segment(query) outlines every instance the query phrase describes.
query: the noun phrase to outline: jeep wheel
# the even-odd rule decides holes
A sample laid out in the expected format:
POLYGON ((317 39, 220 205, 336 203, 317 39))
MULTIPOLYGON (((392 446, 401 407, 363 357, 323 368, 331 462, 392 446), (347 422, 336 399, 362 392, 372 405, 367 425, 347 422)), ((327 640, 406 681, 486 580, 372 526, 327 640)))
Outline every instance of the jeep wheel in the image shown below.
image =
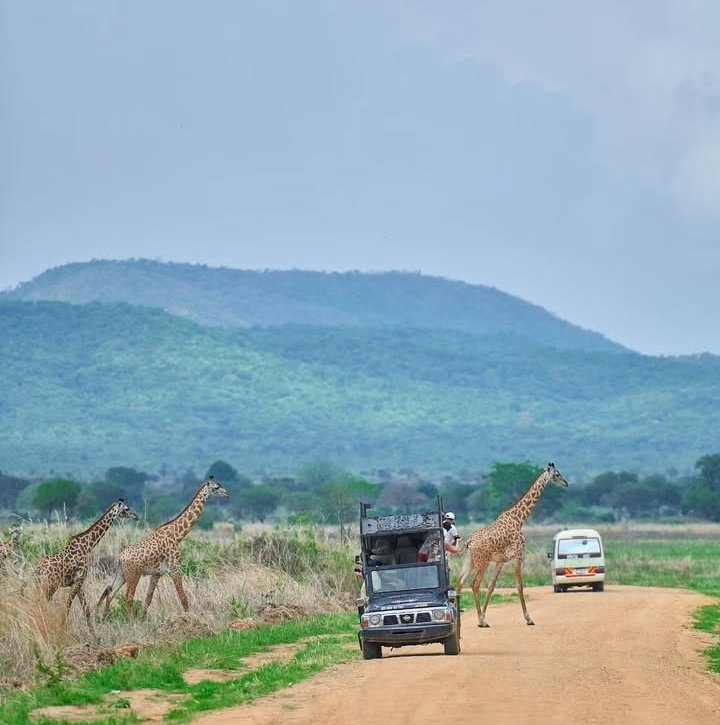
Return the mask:
POLYGON ((460 644, 459 633, 456 628, 456 630, 453 635, 447 638, 443 641, 444 651, 444 655, 458 655, 460 652, 460 644))
POLYGON ((361 646, 363 658, 364 660, 377 659, 382 657, 382 652, 381 645, 373 642, 368 642, 363 640, 361 646))

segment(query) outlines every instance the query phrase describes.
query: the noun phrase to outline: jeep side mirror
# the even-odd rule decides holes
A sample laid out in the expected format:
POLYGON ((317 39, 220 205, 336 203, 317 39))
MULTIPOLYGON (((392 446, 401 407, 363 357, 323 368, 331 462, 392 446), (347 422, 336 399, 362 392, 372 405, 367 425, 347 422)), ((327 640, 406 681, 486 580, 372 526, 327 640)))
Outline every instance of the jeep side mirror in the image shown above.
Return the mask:
POLYGON ((354 558, 355 564, 361 564, 361 556, 359 555, 355 555, 355 560, 354 558))
POLYGON ((554 558, 553 557, 553 552, 548 552, 547 554, 547 558, 550 559, 554 558))

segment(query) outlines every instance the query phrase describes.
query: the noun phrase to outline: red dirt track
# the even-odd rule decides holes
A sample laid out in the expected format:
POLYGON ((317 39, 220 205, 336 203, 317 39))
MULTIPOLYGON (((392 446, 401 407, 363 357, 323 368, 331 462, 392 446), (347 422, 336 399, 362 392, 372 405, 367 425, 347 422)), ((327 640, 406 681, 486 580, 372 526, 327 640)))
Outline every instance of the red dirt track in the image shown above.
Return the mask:
POLYGON ((359 660, 333 669, 265 699, 243 706, 208 714, 194 721, 202 725, 261 725, 301 723, 351 725, 355 723, 422 724, 443 721, 515 725, 574 725, 579 722, 617 725, 720 725, 720 677, 708 673, 701 651, 712 639, 692 629, 690 613, 710 599, 689 591, 653 588, 607 586, 603 594, 582 590, 555 595, 550 588, 527 588, 528 608, 537 626, 526 626, 518 602, 492 606, 488 610, 489 629, 478 629, 474 610, 462 613, 462 652, 458 657, 443 656, 441 644, 384 651, 382 660, 366 661, 359 660))

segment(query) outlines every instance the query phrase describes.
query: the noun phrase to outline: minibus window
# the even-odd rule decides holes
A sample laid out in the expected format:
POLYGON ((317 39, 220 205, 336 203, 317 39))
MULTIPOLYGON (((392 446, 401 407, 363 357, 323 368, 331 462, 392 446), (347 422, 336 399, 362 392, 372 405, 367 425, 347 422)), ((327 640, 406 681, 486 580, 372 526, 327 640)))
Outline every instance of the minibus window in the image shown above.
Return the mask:
POLYGON ((573 538, 571 539, 562 539, 558 540, 558 559, 578 557, 601 557, 601 551, 600 540, 597 538, 573 538))

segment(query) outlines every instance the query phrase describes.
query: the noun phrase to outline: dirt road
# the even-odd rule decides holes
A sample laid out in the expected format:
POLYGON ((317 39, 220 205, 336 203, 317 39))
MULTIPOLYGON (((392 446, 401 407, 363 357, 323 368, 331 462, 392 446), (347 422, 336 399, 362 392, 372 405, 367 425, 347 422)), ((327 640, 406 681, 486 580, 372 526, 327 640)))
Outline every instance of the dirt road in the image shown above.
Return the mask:
POLYGON ((699 594, 678 590, 609 586, 602 594, 582 590, 555 595, 550 588, 528 589, 528 608, 537 626, 526 626, 517 602, 490 607, 488 614, 489 629, 478 629, 474 610, 462 613, 462 652, 458 657, 443 656, 441 644, 387 651, 381 660, 355 662, 334 669, 253 704, 209 714, 195 722, 205 725, 310 723, 314 725, 368 723, 415 724, 441 721, 515 725, 569 725, 581 722, 608 725, 720 725, 720 677, 705 672, 705 663, 699 652, 712 640, 691 628, 690 612, 709 600, 699 594))

